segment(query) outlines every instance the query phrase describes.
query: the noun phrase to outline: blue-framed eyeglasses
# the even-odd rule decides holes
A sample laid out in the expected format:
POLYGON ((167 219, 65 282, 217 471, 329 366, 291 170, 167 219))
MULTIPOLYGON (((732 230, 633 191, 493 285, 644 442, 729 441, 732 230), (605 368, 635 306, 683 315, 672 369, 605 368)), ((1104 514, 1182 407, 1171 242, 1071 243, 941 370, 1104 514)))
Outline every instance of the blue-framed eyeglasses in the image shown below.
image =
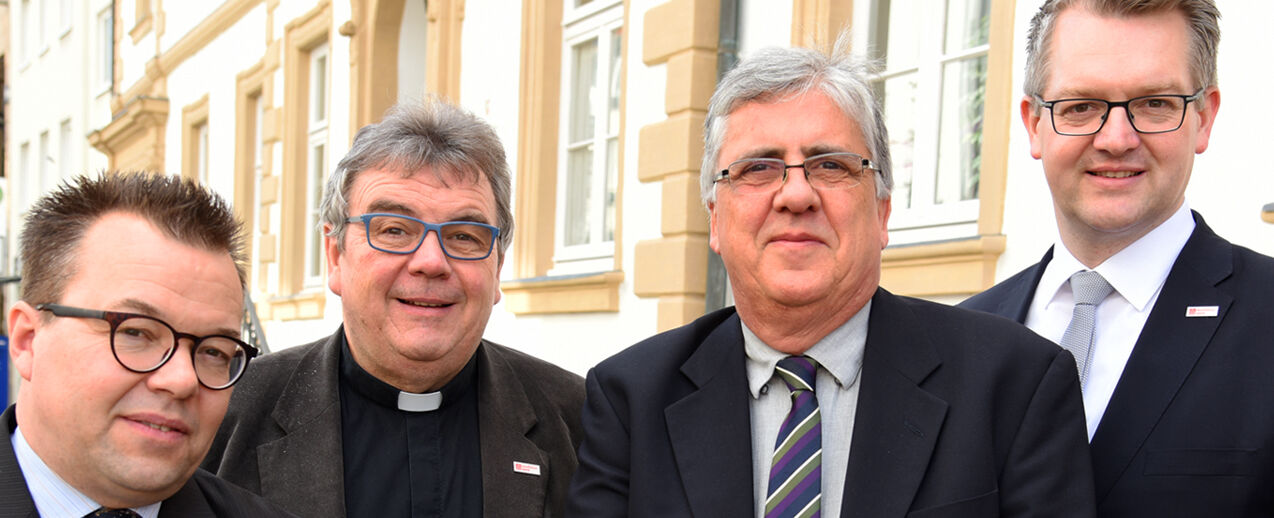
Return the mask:
POLYGON ((369 213, 347 218, 346 223, 363 222, 369 246, 380 251, 393 254, 412 254, 419 248, 430 231, 436 232, 442 250, 447 257, 460 260, 482 260, 490 255, 499 236, 499 228, 482 223, 465 221, 454 221, 435 224, 404 215, 388 213, 369 213))
POLYGON ((200 384, 211 390, 222 390, 234 385, 246 370, 249 360, 260 353, 256 348, 234 337, 222 335, 197 336, 176 331, 169 323, 157 318, 140 314, 86 309, 49 303, 35 305, 37 310, 50 312, 57 317, 100 319, 110 323, 110 343, 113 355, 120 365, 131 372, 146 373, 158 370, 172 358, 182 337, 192 341, 191 356, 195 374, 200 384))

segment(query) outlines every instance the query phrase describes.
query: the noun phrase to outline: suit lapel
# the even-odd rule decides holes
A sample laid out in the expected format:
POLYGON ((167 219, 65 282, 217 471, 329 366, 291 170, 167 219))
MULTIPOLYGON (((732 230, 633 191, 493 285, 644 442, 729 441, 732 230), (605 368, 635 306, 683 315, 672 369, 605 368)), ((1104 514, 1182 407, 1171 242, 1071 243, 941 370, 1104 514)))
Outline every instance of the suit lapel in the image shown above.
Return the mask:
POLYGON ((271 415, 286 435, 279 439, 259 446, 257 453, 263 496, 290 509, 309 509, 321 514, 342 515, 344 510, 343 471, 338 380, 341 338, 344 332, 342 327, 330 339, 306 354, 295 371, 300 373, 317 372, 311 376, 295 376, 281 393, 271 415), (295 490, 300 485, 308 486, 306 491, 295 490))
POLYGON ((712 331, 683 365, 681 371, 697 389, 665 409, 668 432, 680 478, 694 516, 749 516, 753 514, 752 452, 749 401, 741 327, 737 315, 732 315, 712 331))
POLYGON ((159 518, 217 518, 205 496, 192 477, 175 494, 164 500, 160 507, 159 518))
POLYGON ((1196 227, 1170 271, 1163 288, 1145 324, 1091 443, 1096 488, 1099 505, 1142 446, 1182 385, 1224 318, 1233 298, 1215 286, 1232 273, 1232 247, 1209 229, 1196 213, 1196 227), (1217 317, 1185 317, 1188 306, 1217 306, 1217 317))
POLYGON ((9 438, 16 428, 15 405, 10 405, 0 417, 4 424, 7 431, 3 445, 0 445, 0 517, 25 518, 39 518, 33 501, 9 438))
POLYGON ((880 288, 874 297, 870 315, 860 390, 844 491, 842 516, 904 516, 909 509, 925 473, 948 409, 947 403, 923 389, 920 384, 941 363, 933 344, 917 330, 923 325, 892 295, 880 288))
POLYGON ((483 516, 491 518, 522 516, 542 516, 550 470, 559 468, 551 465, 549 455, 535 444, 528 435, 538 422, 528 395, 515 380, 516 374, 504 358, 484 341, 478 349, 478 407, 482 470, 483 502, 483 516), (515 472, 513 467, 515 462, 539 465, 539 475, 515 472))
POLYGON ((1021 278, 1030 282, 1018 282, 1010 286, 1010 290, 1001 300, 997 309, 994 313, 1014 320, 1020 323, 1025 323, 1036 290, 1045 270, 1047 265, 1051 260, 1054 248, 1050 247, 1041 260, 1020 274, 1021 278))

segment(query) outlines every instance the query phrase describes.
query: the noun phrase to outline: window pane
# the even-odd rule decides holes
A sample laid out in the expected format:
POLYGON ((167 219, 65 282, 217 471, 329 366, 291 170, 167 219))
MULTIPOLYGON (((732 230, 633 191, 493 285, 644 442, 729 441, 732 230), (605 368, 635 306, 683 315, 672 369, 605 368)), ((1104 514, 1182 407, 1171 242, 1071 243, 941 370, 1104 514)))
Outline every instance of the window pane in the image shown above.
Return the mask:
POLYGON ((980 174, 986 68, 986 55, 949 63, 944 68, 942 108, 939 148, 939 165, 937 175, 934 204, 977 199, 980 174))
POLYGON ((593 109, 595 105, 592 101, 596 96, 597 54, 597 39, 595 38, 573 46, 571 54, 571 96, 570 101, 569 144, 575 143, 590 139, 594 136, 595 115, 593 109))
POLYGON ((608 80, 609 81, 607 111, 607 135, 617 134, 619 129, 619 109, 621 86, 620 82, 621 64, 622 28, 617 28, 611 32, 610 41, 610 56, 608 80))
POLYGON ((990 20, 990 0, 948 0, 947 7, 946 41, 945 48, 948 53, 983 45, 988 44, 990 20))
POLYGON ((607 141, 606 173, 604 193, 605 197, 604 206, 602 236, 603 241, 614 241, 616 197, 618 165, 618 138, 612 138, 607 141))
POLYGON ((307 206, 306 235, 310 237, 310 242, 307 252, 307 262, 306 277, 317 277, 322 274, 323 252, 322 247, 323 241, 319 229, 319 205, 322 195, 325 166, 325 144, 317 143, 311 149, 311 171, 309 178, 307 206))
POLYGON ((313 61, 313 73, 311 90, 312 114, 311 120, 317 122, 326 120, 327 80, 327 58, 326 54, 318 54, 313 61))
POLYGON ((881 0, 876 5, 873 19, 872 46, 884 62, 885 70, 890 71, 917 67, 920 38, 917 21, 921 15, 917 10, 915 0, 881 0))
POLYGON ((568 151, 568 161, 565 214, 563 244, 567 246, 586 244, 590 242, 589 236, 590 232, 588 209, 593 204, 591 200, 593 145, 568 151))
POLYGON ((910 208, 912 204, 911 196, 916 146, 916 125, 917 119, 916 108, 918 83, 918 73, 909 73, 876 83, 876 88, 884 88, 878 94, 882 100, 884 118, 889 132, 893 174, 895 185, 892 196, 894 208, 910 208))

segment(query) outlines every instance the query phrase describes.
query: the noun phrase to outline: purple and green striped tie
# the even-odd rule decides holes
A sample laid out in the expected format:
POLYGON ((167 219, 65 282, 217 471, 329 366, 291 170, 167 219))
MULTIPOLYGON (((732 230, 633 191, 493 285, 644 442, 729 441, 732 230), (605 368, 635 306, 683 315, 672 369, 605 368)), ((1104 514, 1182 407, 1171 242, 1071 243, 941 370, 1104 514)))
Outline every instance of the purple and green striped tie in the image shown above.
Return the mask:
POLYGON ((778 362, 775 372, 791 391, 792 408, 780 427, 772 460, 766 504, 765 518, 808 518, 820 516, 821 500, 821 417, 814 389, 818 364, 809 357, 800 356, 784 358, 778 362))

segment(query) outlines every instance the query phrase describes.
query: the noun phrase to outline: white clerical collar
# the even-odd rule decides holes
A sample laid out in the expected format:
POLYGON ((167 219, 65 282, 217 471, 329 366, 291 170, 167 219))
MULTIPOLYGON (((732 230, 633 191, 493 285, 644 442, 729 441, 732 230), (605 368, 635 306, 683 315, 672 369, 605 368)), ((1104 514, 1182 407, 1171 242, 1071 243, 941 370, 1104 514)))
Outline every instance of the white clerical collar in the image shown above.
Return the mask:
POLYGON ((399 410, 411 412, 428 412, 436 410, 441 406, 443 399, 443 395, 441 391, 437 392, 421 393, 409 393, 400 391, 398 395, 397 406, 399 410))

